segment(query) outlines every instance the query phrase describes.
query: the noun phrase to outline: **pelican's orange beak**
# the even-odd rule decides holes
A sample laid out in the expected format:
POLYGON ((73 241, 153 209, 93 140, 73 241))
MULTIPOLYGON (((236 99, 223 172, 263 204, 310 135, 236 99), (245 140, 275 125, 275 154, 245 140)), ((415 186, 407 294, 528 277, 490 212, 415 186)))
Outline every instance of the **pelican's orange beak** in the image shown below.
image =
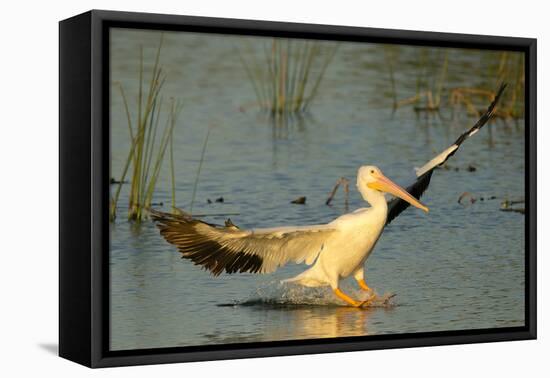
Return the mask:
POLYGON ((389 193, 406 201, 410 204, 426 212, 429 212, 429 209, 410 194, 404 189, 380 173, 377 172, 373 175, 376 180, 366 185, 370 188, 389 193))

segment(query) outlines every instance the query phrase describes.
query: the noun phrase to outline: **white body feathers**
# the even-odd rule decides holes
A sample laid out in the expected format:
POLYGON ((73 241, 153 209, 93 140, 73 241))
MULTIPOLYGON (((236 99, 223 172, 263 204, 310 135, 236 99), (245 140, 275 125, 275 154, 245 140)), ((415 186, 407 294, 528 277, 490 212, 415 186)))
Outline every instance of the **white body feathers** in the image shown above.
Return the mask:
POLYGON ((363 265, 373 250, 384 228, 387 212, 387 206, 381 206, 359 209, 352 213, 346 214, 336 219, 327 225, 335 230, 325 241, 316 261, 312 267, 295 277, 284 281, 298 283, 303 285, 313 287, 330 285, 333 289, 338 287, 339 279, 348 277, 353 274, 356 279, 363 279, 363 265))

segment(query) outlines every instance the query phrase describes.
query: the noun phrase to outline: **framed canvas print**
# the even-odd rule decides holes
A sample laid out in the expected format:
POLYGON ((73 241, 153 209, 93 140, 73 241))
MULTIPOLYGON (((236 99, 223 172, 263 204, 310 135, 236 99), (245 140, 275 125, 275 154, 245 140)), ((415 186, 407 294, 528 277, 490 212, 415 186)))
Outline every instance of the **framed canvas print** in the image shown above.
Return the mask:
POLYGON ((60 356, 91 367, 144 364, 528 339, 536 338, 536 206, 535 179, 536 41, 532 39, 101 11, 92 11, 60 22, 60 356))

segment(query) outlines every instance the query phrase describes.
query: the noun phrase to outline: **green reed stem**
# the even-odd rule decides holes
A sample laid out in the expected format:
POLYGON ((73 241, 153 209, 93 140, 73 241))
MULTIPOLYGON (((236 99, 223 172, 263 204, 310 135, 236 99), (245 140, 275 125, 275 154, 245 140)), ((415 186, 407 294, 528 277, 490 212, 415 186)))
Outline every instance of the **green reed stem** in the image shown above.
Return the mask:
POLYGON ((211 130, 211 126, 209 126, 207 132, 206 137, 204 141, 201 153, 201 156, 198 167, 193 188, 192 197, 190 207, 190 211, 188 211, 192 214, 193 207, 195 200, 197 188, 203 163, 209 137, 211 130))

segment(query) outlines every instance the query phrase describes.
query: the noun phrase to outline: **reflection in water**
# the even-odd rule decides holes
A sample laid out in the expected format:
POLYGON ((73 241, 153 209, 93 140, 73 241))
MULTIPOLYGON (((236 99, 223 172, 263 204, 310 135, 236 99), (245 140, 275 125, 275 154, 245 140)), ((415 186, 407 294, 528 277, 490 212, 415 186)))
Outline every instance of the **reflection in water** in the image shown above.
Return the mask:
MULTIPOLYGON (((179 253, 164 241, 150 221, 139 225, 126 222, 123 207, 111 229, 110 269, 111 285, 111 346, 113 350, 227 343, 519 326, 524 324, 524 216, 499 210, 499 199, 524 197, 525 145, 523 141, 523 120, 516 125, 494 122, 466 143, 451 163, 455 169, 439 171, 424 198, 431 211, 429 215, 406 211, 385 230, 366 266, 367 282, 379 292, 395 293, 394 306, 360 310, 342 307, 327 288, 320 291, 282 287, 277 283, 306 269, 301 265, 289 265, 270 275, 223 275, 216 278, 180 257, 179 253), (488 199, 463 208, 456 200, 466 191, 488 199), (474 163, 477 169, 473 172, 463 169, 474 163)), ((414 169, 452 142, 476 120, 458 111, 416 115, 409 107, 392 112, 392 101, 383 52, 378 45, 342 43, 324 78, 309 117, 270 120, 251 111, 239 112, 240 106, 256 99, 233 47, 243 38, 166 32, 162 59, 168 78, 164 88, 167 96, 180 97, 184 104, 180 124, 174 131, 174 150, 178 207, 189 208, 207 126, 220 119, 210 135, 193 211, 203 214, 239 213, 231 218, 241 228, 327 223, 344 212, 344 200, 338 195, 331 208, 323 203, 338 177, 350 178, 350 210, 366 206, 353 185, 358 166, 373 163, 404 186, 414 178, 414 169), (290 205, 290 200, 307 195, 306 205, 290 205), (224 196, 224 203, 207 203, 207 199, 224 196)), ((143 44, 145 57, 153 54, 159 38, 157 32, 122 30, 112 33, 112 80, 123 82, 129 97, 137 92, 138 62, 135 54, 143 44)), ((493 80, 479 66, 479 52, 450 49, 448 86, 470 86, 493 80)), ((125 110, 120 96, 111 96, 112 175, 121 173, 129 148, 125 110)), ((402 97, 414 95, 416 86, 406 73, 419 68, 418 51, 413 47, 399 47, 401 69, 394 72, 402 97)), ((154 202, 170 203, 170 175, 166 169, 160 175, 154 202)), ((223 224, 227 216, 208 216, 207 222, 223 224)), ((344 282, 346 292, 358 296, 353 282, 344 282)), ((124 185, 119 204, 127 204, 128 188, 124 185)))
MULTIPOLYGON (((382 295, 375 298, 367 308, 356 308, 348 307, 337 299, 328 288, 307 288, 292 284, 284 284, 271 281, 256 289, 255 293, 244 301, 218 304, 218 308, 227 309, 233 312, 236 318, 251 318, 261 324, 263 337, 256 335, 263 340, 269 340, 273 338, 279 340, 286 340, 295 338, 306 339, 363 335, 369 335, 369 317, 376 312, 392 312, 395 306, 392 301, 393 294, 382 295)), ((229 332, 219 335, 209 334, 210 341, 222 343, 246 341, 247 335, 229 332)), ((370 296, 362 291, 347 287, 346 289, 356 297, 365 300, 370 296)))
MULTIPOLYGON (((252 317, 262 319, 263 328, 258 335, 263 340, 273 339, 277 340, 327 338, 362 335, 368 335, 368 317, 372 310, 359 309, 341 306, 313 306, 309 305, 295 306, 278 306, 257 304, 252 306, 242 308, 238 310, 250 312, 252 317), (270 335, 269 339, 264 337, 270 335)), ((209 335, 210 341, 218 343, 230 343, 248 341, 249 336, 229 331, 229 335, 209 335)))
POLYGON ((275 117, 267 116, 264 118, 264 122, 271 125, 273 140, 286 139, 292 136, 293 133, 304 133, 306 130, 306 123, 310 123, 312 119, 310 113, 299 113, 295 114, 291 113, 285 113, 275 117))

